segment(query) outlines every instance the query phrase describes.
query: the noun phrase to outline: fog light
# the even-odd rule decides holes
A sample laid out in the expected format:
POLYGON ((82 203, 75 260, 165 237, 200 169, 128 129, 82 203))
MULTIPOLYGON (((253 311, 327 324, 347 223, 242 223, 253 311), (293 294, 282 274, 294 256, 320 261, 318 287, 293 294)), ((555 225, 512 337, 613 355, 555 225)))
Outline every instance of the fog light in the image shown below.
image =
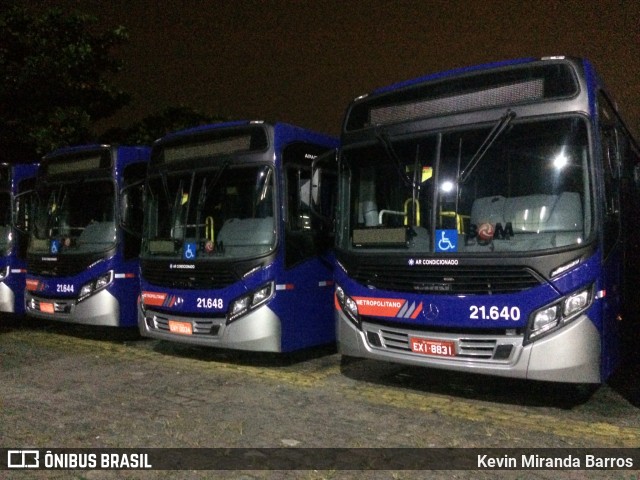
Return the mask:
POLYGON ((383 346, 382 345, 379 335, 375 332, 367 331, 367 338, 369 342, 372 346, 379 347, 383 346))

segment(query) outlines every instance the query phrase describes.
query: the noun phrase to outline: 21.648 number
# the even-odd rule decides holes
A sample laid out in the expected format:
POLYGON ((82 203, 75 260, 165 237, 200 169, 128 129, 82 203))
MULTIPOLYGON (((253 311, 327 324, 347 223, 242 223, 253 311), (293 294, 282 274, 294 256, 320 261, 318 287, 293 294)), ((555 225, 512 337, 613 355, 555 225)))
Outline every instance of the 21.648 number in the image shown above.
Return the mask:
POLYGON ((197 308, 208 309, 223 309, 223 298, 198 297, 197 300, 197 308))

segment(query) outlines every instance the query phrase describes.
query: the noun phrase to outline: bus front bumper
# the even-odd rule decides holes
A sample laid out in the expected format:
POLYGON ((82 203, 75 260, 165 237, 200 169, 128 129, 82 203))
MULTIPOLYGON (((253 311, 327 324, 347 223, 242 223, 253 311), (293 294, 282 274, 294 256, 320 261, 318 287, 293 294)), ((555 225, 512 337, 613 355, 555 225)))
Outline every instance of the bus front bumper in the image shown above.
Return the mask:
POLYGON ((87 325, 120 327, 120 310, 118 300, 107 290, 102 290, 80 302, 74 299, 64 298, 55 299, 39 297, 28 291, 25 292, 25 311, 28 316, 36 318, 54 320, 87 325))
POLYGON ((0 312, 15 313, 15 297, 14 293, 11 288, 3 282, 0 285, 0 312))
POLYGON ((524 346, 522 336, 474 335, 435 333, 413 330, 402 326, 390 327, 364 322, 360 330, 341 312, 336 311, 338 351, 345 356, 368 358, 404 364, 490 375, 533 380, 573 383, 601 383, 600 364, 601 345, 599 333, 589 318, 583 315, 555 333, 524 346), (411 337, 425 338, 454 343, 458 352, 461 344, 480 345, 485 349, 495 348, 489 354, 444 357, 412 352, 408 342, 411 337))
POLYGON ((142 336, 158 339, 189 344, 250 351, 275 352, 281 352, 281 323, 279 318, 266 304, 226 325, 226 317, 193 317, 163 313, 147 308, 143 311, 138 307, 138 323, 140 332, 142 336), (177 330, 186 333, 173 333, 177 330))

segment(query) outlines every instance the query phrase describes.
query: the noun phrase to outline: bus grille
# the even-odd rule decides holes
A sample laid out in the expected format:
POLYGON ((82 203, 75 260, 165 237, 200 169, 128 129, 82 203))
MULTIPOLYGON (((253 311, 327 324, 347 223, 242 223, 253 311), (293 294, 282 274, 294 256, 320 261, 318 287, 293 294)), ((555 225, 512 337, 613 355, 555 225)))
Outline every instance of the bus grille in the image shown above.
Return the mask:
POLYGON ((154 285, 182 289, 225 288, 238 280, 233 272, 227 267, 216 265, 196 264, 196 268, 191 270, 169 269, 169 262, 141 261, 141 272, 144 280, 154 285))
POLYGON ((505 330, 501 333, 489 330, 485 333, 453 332, 446 332, 415 330, 409 330, 382 324, 368 322, 364 322, 362 327, 367 342, 371 348, 397 354, 419 357, 424 357, 422 353, 413 353, 410 344, 410 337, 437 339, 454 342, 456 346, 456 353, 454 357, 446 357, 451 361, 488 361, 500 363, 509 363, 522 341, 522 335, 507 335, 505 330))
MULTIPOLYGON (((468 338, 460 337, 457 342, 457 357, 477 359, 490 359, 493 357, 495 348, 497 344, 497 340, 488 338, 468 338)), ((386 328, 379 329, 379 334, 387 350, 403 352, 412 352, 409 343, 409 335, 404 332, 396 331, 386 328)))
POLYGON ((42 312, 41 304, 44 303, 53 304, 54 314, 70 314, 73 306, 75 302, 73 300, 51 299, 52 300, 44 299, 39 299, 34 297, 27 303, 27 308, 32 311, 42 312))
POLYGON ((411 267, 395 265, 373 265, 361 264, 348 272, 353 279, 362 284, 385 290, 416 293, 420 292, 432 294, 490 294, 519 292, 542 284, 543 280, 530 269, 517 266, 458 266, 454 268, 440 267, 411 267))
MULTIPOLYGON (((190 320, 193 331, 193 335, 202 335, 217 336, 226 317, 216 318, 210 318, 194 318, 190 320)), ((156 314, 148 314, 145 320, 148 327, 156 331, 169 333, 169 317, 155 313, 156 314)))
POLYGON ((54 277, 64 277, 76 275, 84 271, 91 265, 97 261, 108 257, 104 254, 85 254, 81 255, 64 255, 44 257, 37 255, 29 255, 27 261, 27 268, 30 274, 54 277))

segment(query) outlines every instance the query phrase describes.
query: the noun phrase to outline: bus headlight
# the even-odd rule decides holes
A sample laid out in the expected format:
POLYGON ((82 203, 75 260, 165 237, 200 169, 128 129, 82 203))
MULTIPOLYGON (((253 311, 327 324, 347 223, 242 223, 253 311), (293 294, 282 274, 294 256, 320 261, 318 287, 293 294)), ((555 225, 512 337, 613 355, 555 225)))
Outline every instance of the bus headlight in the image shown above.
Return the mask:
POLYGON ((525 345, 534 341, 560 328, 569 323, 576 318, 590 306, 593 300, 593 286, 580 290, 570 295, 551 305, 546 306, 534 312, 531 317, 523 343, 525 345))
POLYGON ((229 323, 235 320, 268 301, 273 295, 274 290, 272 281, 252 293, 240 297, 233 301, 229 309, 227 323, 229 323))
POLYGON ((590 293, 591 289, 587 289, 575 294, 567 298, 564 303, 563 313, 564 317, 571 316, 582 311, 589 305, 590 301, 590 293))
POLYGON ((531 328, 531 331, 538 334, 556 326, 560 319, 559 313, 561 307, 557 304, 543 309, 539 311, 534 315, 531 328))
POLYGON ((357 304, 351 297, 346 294, 342 288, 338 285, 336 285, 336 297, 339 305, 345 314, 355 325, 359 327, 360 321, 358 311, 357 304))
POLYGON ((110 285, 113 280, 113 270, 111 270, 106 273, 100 276, 96 279, 86 283, 81 287, 78 298, 78 301, 82 301, 91 295, 105 288, 110 285))

